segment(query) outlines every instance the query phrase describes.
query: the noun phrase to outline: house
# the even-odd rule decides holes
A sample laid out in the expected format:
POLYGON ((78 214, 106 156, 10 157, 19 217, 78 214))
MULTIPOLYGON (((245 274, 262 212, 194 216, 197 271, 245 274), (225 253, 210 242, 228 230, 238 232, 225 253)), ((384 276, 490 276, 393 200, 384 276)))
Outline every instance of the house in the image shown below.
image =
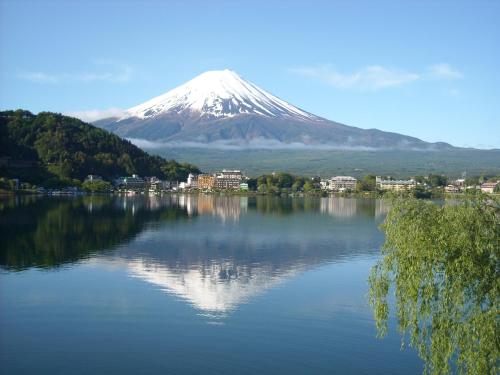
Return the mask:
POLYGON ((492 193, 496 190, 495 189, 499 184, 498 180, 497 182, 488 182, 481 184, 481 191, 485 193, 492 193))
POLYGON ((458 193, 462 190, 457 186, 453 185, 447 185, 445 188, 445 192, 448 193, 458 193))
POLYGON ((383 180, 380 176, 376 176, 376 185, 378 189, 383 190, 392 190, 397 191, 408 190, 413 188, 416 187, 416 181, 412 179, 408 180, 383 180))

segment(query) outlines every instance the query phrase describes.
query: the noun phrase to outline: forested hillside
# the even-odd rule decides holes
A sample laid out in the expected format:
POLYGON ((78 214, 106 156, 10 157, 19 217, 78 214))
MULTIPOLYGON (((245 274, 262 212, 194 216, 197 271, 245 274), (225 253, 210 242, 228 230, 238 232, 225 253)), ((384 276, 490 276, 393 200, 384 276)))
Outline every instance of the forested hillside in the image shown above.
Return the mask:
POLYGON ((24 110, 0 112, 0 176, 17 177, 23 181, 40 184, 47 183, 70 183, 74 180, 83 180, 87 174, 97 174, 109 179, 122 175, 138 174, 144 176, 153 176, 173 180, 184 180, 189 172, 198 172, 198 167, 187 163, 178 163, 173 160, 168 161, 158 156, 152 156, 120 137, 71 117, 49 112, 43 112, 36 115, 24 110))

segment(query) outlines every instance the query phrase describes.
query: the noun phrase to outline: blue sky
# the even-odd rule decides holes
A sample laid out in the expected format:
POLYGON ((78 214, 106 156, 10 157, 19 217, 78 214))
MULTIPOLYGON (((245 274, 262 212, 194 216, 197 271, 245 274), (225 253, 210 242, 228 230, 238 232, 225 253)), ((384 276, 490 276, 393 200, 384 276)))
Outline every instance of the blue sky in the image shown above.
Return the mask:
POLYGON ((427 141, 446 141, 458 146, 500 148, 500 1, 215 1, 0 1, 0 105, 1 109, 24 108, 35 112, 46 110, 70 113, 81 111, 89 117, 132 106, 165 92, 207 70, 229 68, 274 94, 305 110, 348 125, 392 131, 418 137, 427 141))

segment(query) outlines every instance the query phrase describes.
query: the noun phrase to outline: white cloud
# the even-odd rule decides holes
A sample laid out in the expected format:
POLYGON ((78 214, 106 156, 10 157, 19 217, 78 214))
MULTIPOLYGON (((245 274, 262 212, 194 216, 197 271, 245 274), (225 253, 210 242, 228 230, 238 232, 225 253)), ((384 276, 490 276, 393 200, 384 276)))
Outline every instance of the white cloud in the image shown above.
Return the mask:
POLYGON ((40 83, 47 83, 54 84, 59 82, 59 78, 55 75, 53 75, 41 72, 28 72, 20 74, 20 78, 33 82, 40 83))
POLYGON ((452 80, 459 79, 463 78, 463 74, 459 71, 450 65, 446 63, 441 63, 432 65, 428 69, 429 73, 433 78, 442 79, 452 80))
POLYGON ((122 83, 130 81, 133 75, 133 68, 126 64, 118 63, 107 60, 93 60, 94 69, 90 71, 78 72, 70 73, 66 72, 56 73, 51 73, 39 71, 24 72, 18 75, 20 78, 31 82, 43 84, 54 84, 77 83, 108 82, 106 83, 122 83))
POLYGON ((375 90, 407 84, 420 79, 420 75, 416 73, 403 71, 392 68, 388 68, 376 65, 365 67, 355 72, 345 74, 341 73, 329 65, 321 65, 323 66, 294 68, 290 69, 290 71, 297 74, 316 78, 326 83, 335 87, 347 89, 349 88, 367 90, 375 90))
POLYGON ((126 115, 126 111, 122 109, 116 108, 108 108, 110 109, 98 110, 98 109, 78 111, 70 111, 63 113, 66 115, 78 118, 84 121, 89 122, 93 122, 102 119, 112 117, 116 117, 120 118, 126 115))
POLYGON ((375 65, 367 66, 351 73, 342 73, 328 64, 315 66, 292 68, 289 71, 296 74, 317 79, 334 87, 345 89, 376 90, 392 87, 400 86, 424 79, 454 80, 463 78, 463 74, 457 69, 446 63, 439 63, 428 67, 421 72, 411 72, 403 70, 375 65))
MULTIPOLYGON (((381 150, 380 148, 376 149, 371 147, 344 144, 320 143, 310 143, 294 142, 288 143, 275 140, 271 140, 259 137, 249 140, 243 139, 221 140, 216 140, 208 143, 199 141, 152 141, 144 139, 134 138, 126 138, 131 142, 137 146, 146 150, 166 148, 172 149, 179 148, 196 148, 209 149, 232 150, 250 150, 248 149, 259 150, 268 149, 273 150, 277 149, 300 150, 345 150, 372 151, 381 150)), ((420 148, 410 148, 407 142, 403 141, 386 148, 386 150, 401 148, 418 151, 431 151, 436 148, 432 145, 424 149, 420 148)))

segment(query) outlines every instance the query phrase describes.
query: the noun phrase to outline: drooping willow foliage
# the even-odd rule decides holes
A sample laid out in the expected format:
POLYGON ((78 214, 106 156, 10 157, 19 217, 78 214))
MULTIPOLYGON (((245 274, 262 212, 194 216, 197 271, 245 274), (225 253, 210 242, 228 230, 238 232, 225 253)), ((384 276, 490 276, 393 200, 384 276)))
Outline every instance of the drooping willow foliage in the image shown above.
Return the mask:
POLYGON ((500 199, 478 193, 467 195, 463 201, 442 206, 429 202, 413 199, 395 199, 382 227, 386 235, 386 241, 382 250, 382 257, 373 268, 369 278, 370 290, 369 301, 373 309, 379 336, 386 335, 389 312, 388 294, 394 291, 396 315, 403 342, 408 341, 409 345, 417 350, 425 364, 424 373, 431 374, 465 373, 470 374, 499 374, 500 332, 499 326, 500 250, 500 199))

